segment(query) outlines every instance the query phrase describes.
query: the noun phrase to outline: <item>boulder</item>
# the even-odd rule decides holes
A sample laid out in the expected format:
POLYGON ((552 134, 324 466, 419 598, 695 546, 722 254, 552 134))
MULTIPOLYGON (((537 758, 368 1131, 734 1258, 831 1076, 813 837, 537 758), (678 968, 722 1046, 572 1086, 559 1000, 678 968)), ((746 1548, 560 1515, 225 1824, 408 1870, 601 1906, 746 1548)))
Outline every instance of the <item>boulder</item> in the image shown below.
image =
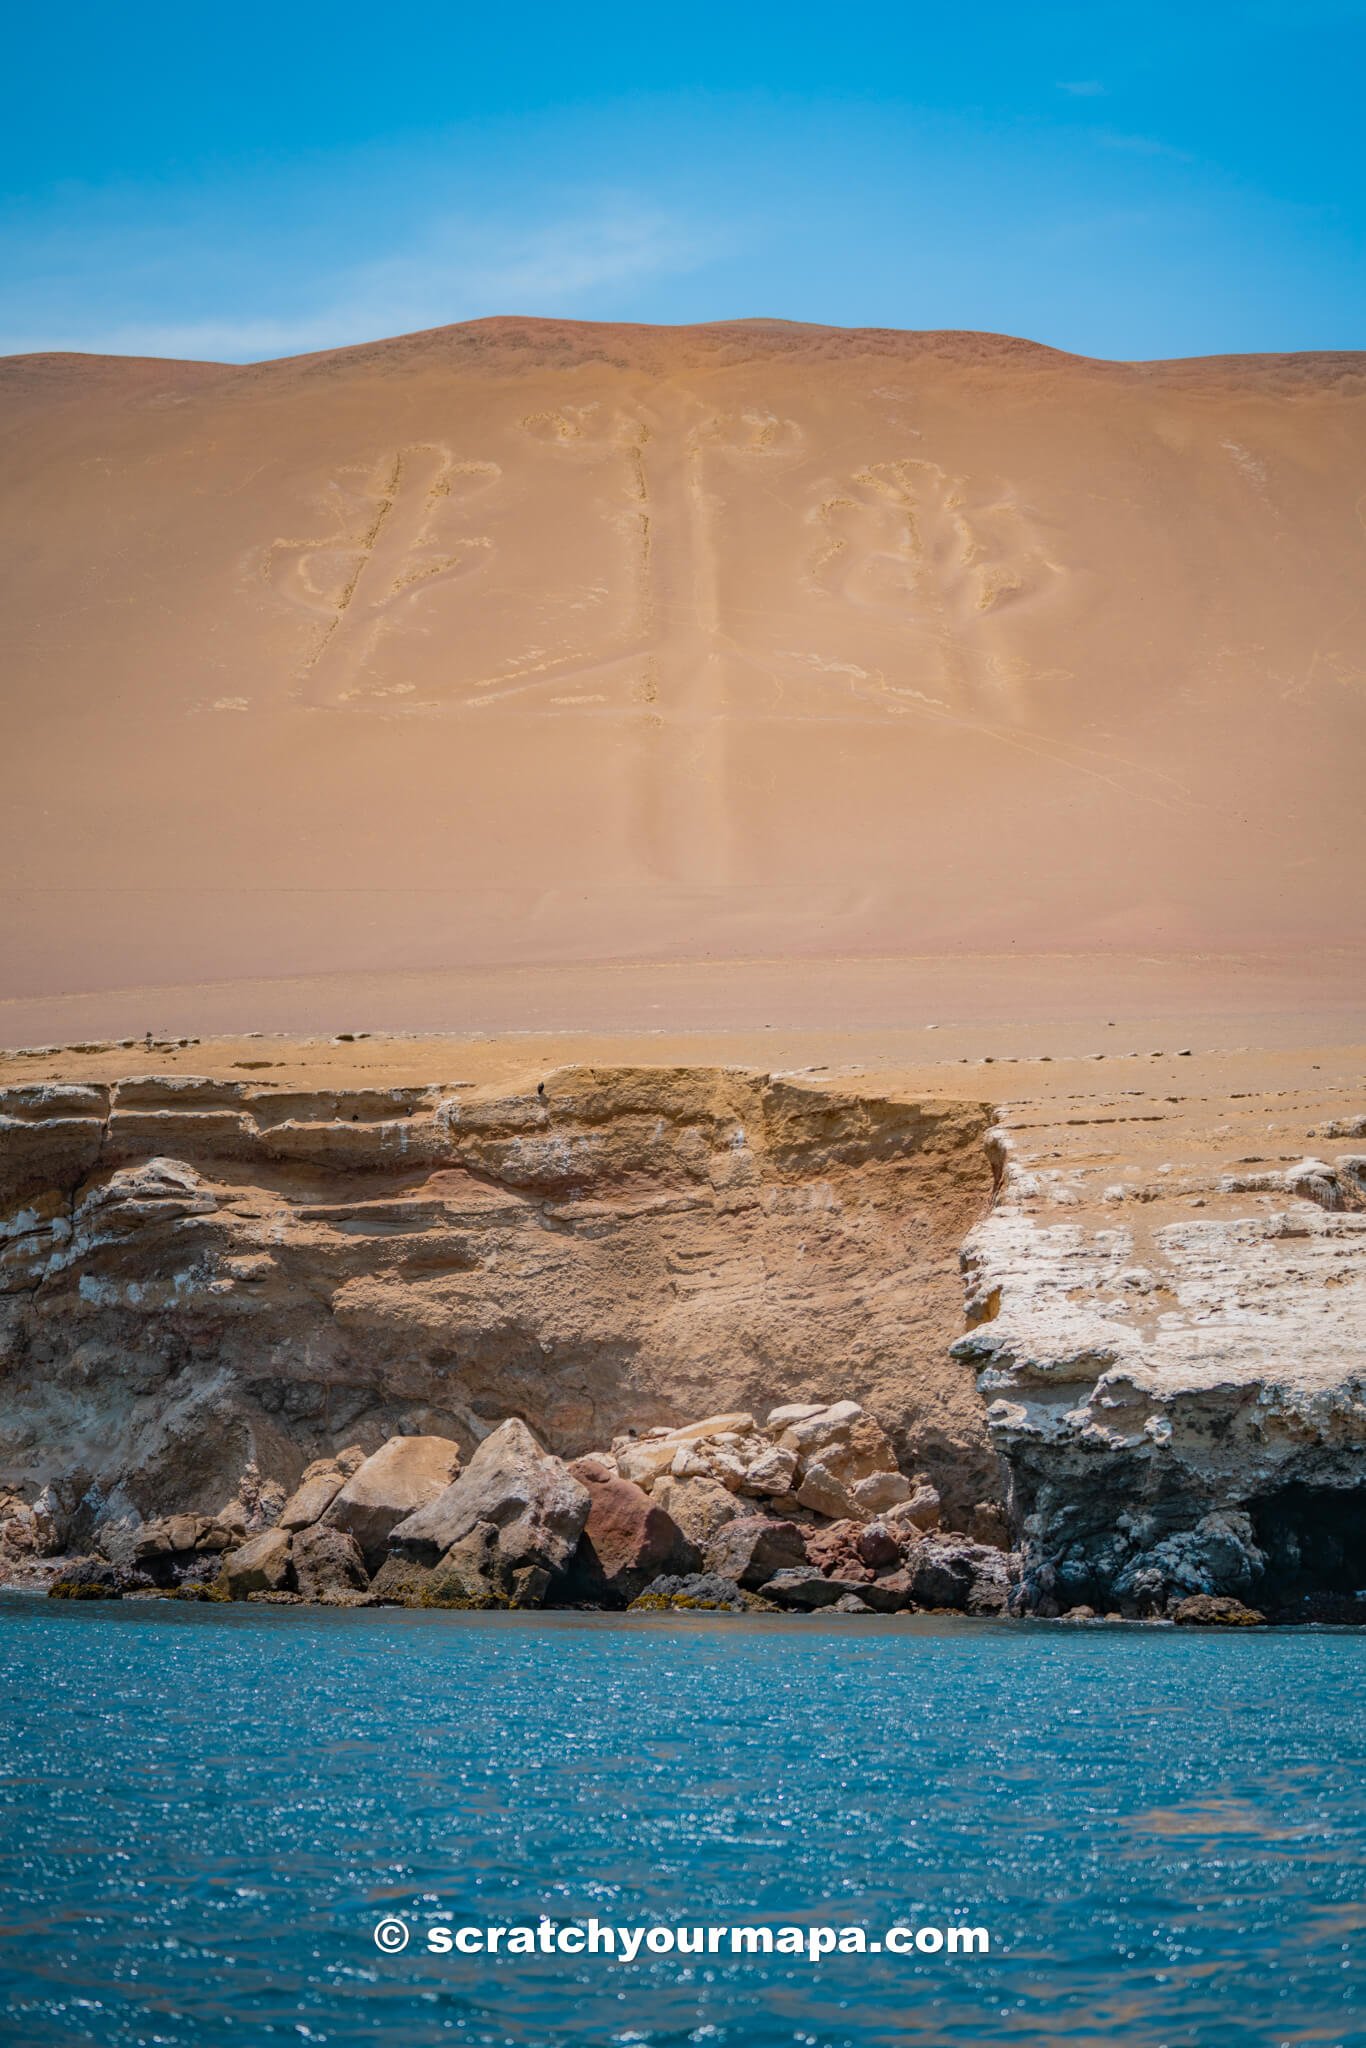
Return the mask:
POLYGON ((249 1515, 246 1506, 239 1499, 227 1503, 219 1511, 215 1519, 217 1525, 225 1530, 232 1544, 237 1545, 245 1541, 249 1531, 249 1515))
POLYGON ((764 1426, 769 1435, 779 1435, 794 1424, 806 1421, 824 1412, 827 1405, 819 1403, 807 1404, 798 1404, 782 1405, 769 1411, 764 1426))
POLYGON ((233 1539, 231 1533, 214 1519, 203 1515, 182 1514, 169 1517, 164 1525, 171 1554, 178 1555, 220 1552, 231 1546, 233 1539))
MULTIPOLYGON (((511 1609, 538 1608, 544 1604, 552 1583, 552 1572, 542 1564, 510 1562, 499 1549, 499 1530, 492 1522, 482 1521, 449 1548, 434 1567, 411 1567, 422 1572, 424 1583, 406 1605, 466 1609, 511 1609)), ((403 1560, 390 1558, 386 1564, 402 1566, 403 1560)))
POLYGON ((879 1521, 860 1527, 855 1537, 855 1549, 861 1563, 877 1572, 900 1566, 903 1556, 902 1547, 894 1533, 888 1529, 884 1522, 879 1521))
POLYGON ((865 1600, 852 1592, 843 1594, 827 1611, 832 1613, 869 1615, 876 1611, 873 1607, 869 1606, 865 1600))
POLYGON ((846 1594, 862 1595, 863 1586, 827 1577, 817 1567, 808 1565, 781 1570, 760 1588, 764 1598, 782 1607, 806 1610, 831 1606, 846 1594))
POLYGON ((1172 1617, 1179 1626, 1243 1627, 1265 1625, 1266 1617, 1262 1612, 1231 1597, 1199 1594, 1185 1598, 1175 1607, 1172 1617))
POLYGON ((797 1456, 799 1482, 795 1497, 799 1504, 832 1519, 868 1519, 908 1500, 914 1490, 898 1471, 894 1448, 879 1424, 855 1402, 847 1401, 830 1405, 791 1422, 782 1432, 780 1446, 797 1456))
POLYGON ((930 1531, 940 1526, 941 1498, 936 1488, 922 1478, 913 1483, 909 1497, 884 1512, 883 1518, 889 1527, 900 1532, 930 1531))
POLYGON ((241 1540, 218 1520, 202 1515, 178 1514, 143 1524, 131 1544, 130 1558, 158 1587, 167 1588, 187 1573, 193 1576, 198 1568, 211 1569, 213 1560, 241 1540))
POLYGON ((744 1515, 747 1507, 719 1482, 710 1478, 684 1481, 665 1476, 654 1485, 650 1497, 668 1513, 693 1545, 703 1551, 719 1529, 727 1523, 744 1515))
POLYGON ((752 1590, 757 1590, 778 1572, 807 1564, 807 1554, 804 1533, 795 1523, 753 1514, 727 1522, 712 1539, 705 1551, 706 1570, 752 1590))
POLYGON ((704 1438, 717 1437, 729 1434, 738 1435, 753 1434, 755 1428, 754 1417, 745 1411, 716 1415, 672 1429, 667 1440, 677 1444, 704 1438))
POLYGON ((433 1436, 395 1436, 359 1465, 326 1509, 326 1522, 354 1536, 371 1571, 382 1562, 392 1530, 411 1516, 431 1504, 447 1490, 461 1468, 459 1447, 451 1440, 433 1436))
POLYGON ((424 1607, 475 1609, 534 1607, 540 1605, 550 1582, 550 1573, 542 1566, 507 1566, 499 1555, 497 1527, 482 1521, 451 1547, 426 1574, 426 1583, 412 1604, 424 1607))
POLYGON ((754 1496, 784 1496, 790 1491, 797 1474, 798 1460, 795 1452, 780 1445, 771 1445, 745 1468, 739 1491, 754 1496))
POLYGON ((832 1520, 841 1521, 861 1518, 851 1493, 842 1481, 822 1463, 816 1462, 808 1467, 796 1491, 795 1498, 799 1505, 832 1520))
POLYGON ((652 1438, 639 1440, 619 1441, 614 1447, 614 1456, 620 1476, 649 1490, 656 1480, 670 1471, 679 1446, 669 1438, 652 1438))
POLYGON ((1010 1559, 1004 1552, 960 1537, 936 1536, 917 1543, 907 1556, 906 1571, 915 1606, 952 1609, 981 1615, 1006 1612, 1010 1590, 1010 1559))
POLYGON ((727 1485, 737 1488, 746 1464, 762 1453, 763 1441, 756 1441, 748 1458, 736 1455, 741 1439, 754 1436, 753 1416, 739 1412, 711 1417, 645 1438, 617 1438, 612 1447, 621 1476, 648 1489, 668 1471, 680 1478, 712 1476, 722 1478, 727 1485))
POLYGON ((72 1600, 114 1600, 123 1598, 123 1576, 119 1569, 105 1560, 93 1557, 71 1559, 47 1587, 48 1597, 72 1600))
POLYGON ((179 1514, 145 1523, 132 1543, 132 1558, 141 1565, 153 1565, 163 1560, 185 1559, 201 1551, 221 1551, 229 1547, 234 1540, 231 1532, 214 1519, 205 1516, 179 1514))
POLYGON ((761 1440, 735 1437, 702 1440, 683 1443, 677 1449, 669 1469, 670 1475, 682 1479, 713 1478, 732 1492, 739 1492, 743 1487, 748 1468, 761 1454, 761 1440))
POLYGON ((408 1606, 420 1605, 433 1577, 433 1568, 390 1554, 371 1581, 369 1592, 372 1603, 408 1606))
MULTIPOLYGON (((861 1556, 859 1542, 864 1526, 851 1518, 808 1533, 806 1540, 807 1561, 816 1566, 827 1576, 837 1577, 853 1582, 873 1576, 874 1562, 861 1556)), ((882 1561, 890 1564, 901 1563, 900 1551, 893 1542, 891 1557, 882 1561)), ((877 1549, 880 1558, 882 1548, 878 1544, 877 1549)))
POLYGON ((289 1532, 310 1526, 319 1520, 346 1483, 348 1477, 336 1459, 317 1460, 306 1468, 295 1491, 283 1505, 277 1526, 289 1532))
POLYGON ((390 1550, 421 1564, 446 1563, 453 1548, 486 1526, 494 1532, 492 1544, 483 1536, 454 1562, 463 1575, 477 1571, 492 1597, 516 1599, 521 1604, 543 1596, 555 1579, 565 1573, 577 1548, 591 1509, 590 1490, 557 1459, 546 1452, 523 1422, 513 1418, 491 1433, 478 1447, 460 1475, 418 1511, 397 1524, 390 1535, 390 1550))
POLYGON ((661 1574, 696 1572, 702 1556, 667 1511, 638 1486, 620 1477, 599 1458, 587 1457, 571 1463, 567 1470, 589 1490, 590 1504, 586 1525, 561 1594, 566 1600, 625 1605, 661 1574))
POLYGON ((301 1530, 294 1535, 291 1546, 291 1557, 296 1589, 308 1601, 324 1601, 364 1591, 369 1587, 369 1576, 362 1551, 355 1538, 343 1529, 324 1523, 301 1530))
POLYGON ((894 1449, 881 1427, 857 1402, 845 1401, 831 1405, 786 1427, 780 1438, 782 1445, 796 1452, 803 1472, 817 1461, 849 1484, 880 1471, 893 1471, 898 1467, 894 1449))
POLYGON ((880 1470, 854 1483, 850 1490, 857 1512, 876 1515, 909 1500, 913 1491, 911 1484, 900 1471, 880 1470))
POLYGON ((975 1582, 975 1574, 971 1563, 961 1548, 925 1542, 916 1546, 907 1558, 906 1575, 912 1601, 919 1607, 965 1610, 975 1582))
POLYGON ((632 1603, 632 1611, 651 1611, 669 1608, 714 1610, 739 1612, 763 1605, 734 1582, 714 1573, 682 1575, 663 1575, 651 1583, 632 1603))
POLYGON ((871 1581, 859 1586, 859 1597, 875 1611, 887 1613, 904 1611, 914 1606, 910 1577, 903 1566, 893 1570, 881 1572, 871 1581))
POLYGON ((244 1599, 254 1593, 281 1592, 291 1589, 291 1535, 277 1528, 270 1528, 251 1538, 239 1549, 227 1556, 223 1567, 229 1593, 233 1599, 244 1599))

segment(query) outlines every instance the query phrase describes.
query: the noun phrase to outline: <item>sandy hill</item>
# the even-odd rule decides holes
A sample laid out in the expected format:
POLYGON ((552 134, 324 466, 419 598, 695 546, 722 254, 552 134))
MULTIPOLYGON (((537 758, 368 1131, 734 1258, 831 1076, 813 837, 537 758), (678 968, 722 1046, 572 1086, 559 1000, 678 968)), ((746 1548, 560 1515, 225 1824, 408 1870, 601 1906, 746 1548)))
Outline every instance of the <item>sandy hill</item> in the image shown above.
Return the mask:
POLYGON ((247 368, 52 355, 0 362, 4 608, 3 996, 17 999, 143 985, 564 962, 844 955, 1285 952, 1362 939, 1366 356, 1327 355, 1113 365, 991 335, 838 331, 764 320, 674 331, 500 319, 247 368))

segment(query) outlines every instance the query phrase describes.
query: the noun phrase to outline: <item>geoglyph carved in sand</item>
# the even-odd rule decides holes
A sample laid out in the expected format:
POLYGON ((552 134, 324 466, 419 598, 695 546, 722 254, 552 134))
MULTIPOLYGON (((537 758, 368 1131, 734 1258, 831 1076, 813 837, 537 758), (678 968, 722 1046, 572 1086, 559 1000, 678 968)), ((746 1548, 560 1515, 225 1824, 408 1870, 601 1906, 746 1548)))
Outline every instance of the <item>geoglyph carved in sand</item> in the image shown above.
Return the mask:
MULTIPOLYGON (((1045 603, 1063 573, 1038 524, 1006 483, 977 484, 920 455, 889 455, 835 482, 813 477, 809 435, 798 422, 758 407, 716 414, 688 395, 665 396, 634 411, 575 404, 523 414, 512 429, 541 475, 567 469, 573 488, 550 487, 548 531, 528 531, 524 495, 495 459, 458 457, 445 444, 411 444, 332 477, 319 494, 337 524, 325 538, 275 541, 265 552, 263 574, 273 589, 320 621, 298 676, 303 700, 318 707, 444 710, 519 700, 548 709, 629 708, 659 722, 703 723, 775 684, 799 711, 803 685, 855 694, 876 711, 896 711, 898 696, 958 709, 996 698, 1018 676, 997 627, 1003 611, 1045 603), (766 524, 774 527, 789 607, 813 595, 821 601, 821 623, 845 660, 784 647, 782 603, 761 615, 736 583, 723 590, 720 565, 766 524), (403 674, 413 638, 441 646, 441 680, 417 683, 403 674), (539 593, 515 620, 503 612, 507 573, 539 593), (870 653, 869 634, 894 634, 894 667, 870 653)), ((698 757, 698 774, 721 770, 698 757)))

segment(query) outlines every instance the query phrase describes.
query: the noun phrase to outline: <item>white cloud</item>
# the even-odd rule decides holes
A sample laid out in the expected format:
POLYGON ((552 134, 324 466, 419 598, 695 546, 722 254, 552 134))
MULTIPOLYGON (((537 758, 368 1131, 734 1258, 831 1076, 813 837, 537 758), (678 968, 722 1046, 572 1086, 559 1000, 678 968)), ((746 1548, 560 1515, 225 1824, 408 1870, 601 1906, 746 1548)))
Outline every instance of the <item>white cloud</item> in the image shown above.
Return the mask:
POLYGON ((677 216, 610 198, 580 212, 527 229, 452 218, 429 226, 420 241, 394 253, 317 279, 307 305, 290 312, 257 311, 178 321, 130 321, 92 326, 89 330, 0 339, 0 353, 61 351, 241 361, 322 350, 493 314, 594 317, 594 297, 648 276, 691 271, 717 253, 718 237, 677 216))

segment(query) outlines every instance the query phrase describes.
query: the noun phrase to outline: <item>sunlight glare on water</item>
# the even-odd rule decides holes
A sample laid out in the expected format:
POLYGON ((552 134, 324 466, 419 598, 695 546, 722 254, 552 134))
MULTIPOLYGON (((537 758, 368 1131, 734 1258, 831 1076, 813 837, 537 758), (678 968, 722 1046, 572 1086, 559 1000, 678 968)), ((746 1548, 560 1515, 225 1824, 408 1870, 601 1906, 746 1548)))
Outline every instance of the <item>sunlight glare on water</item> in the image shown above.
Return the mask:
POLYGON ((982 2044, 1343 2044, 1360 2039, 1366 1637, 1330 1630, 1241 1633, 914 1620, 461 1615, 125 1604, 71 1609, 17 1597, 0 1602, 0 2037, 27 2044, 267 2042, 528 2048, 705 2043, 711 2048, 982 2048, 982 2044), (466 1958, 425 1952, 427 1924, 535 1923, 541 1914, 627 1923, 974 1924, 991 1930, 990 1957, 787 1956, 466 1958), (388 1913, 413 1926, 405 1954, 377 1954, 371 1930, 388 1913))

